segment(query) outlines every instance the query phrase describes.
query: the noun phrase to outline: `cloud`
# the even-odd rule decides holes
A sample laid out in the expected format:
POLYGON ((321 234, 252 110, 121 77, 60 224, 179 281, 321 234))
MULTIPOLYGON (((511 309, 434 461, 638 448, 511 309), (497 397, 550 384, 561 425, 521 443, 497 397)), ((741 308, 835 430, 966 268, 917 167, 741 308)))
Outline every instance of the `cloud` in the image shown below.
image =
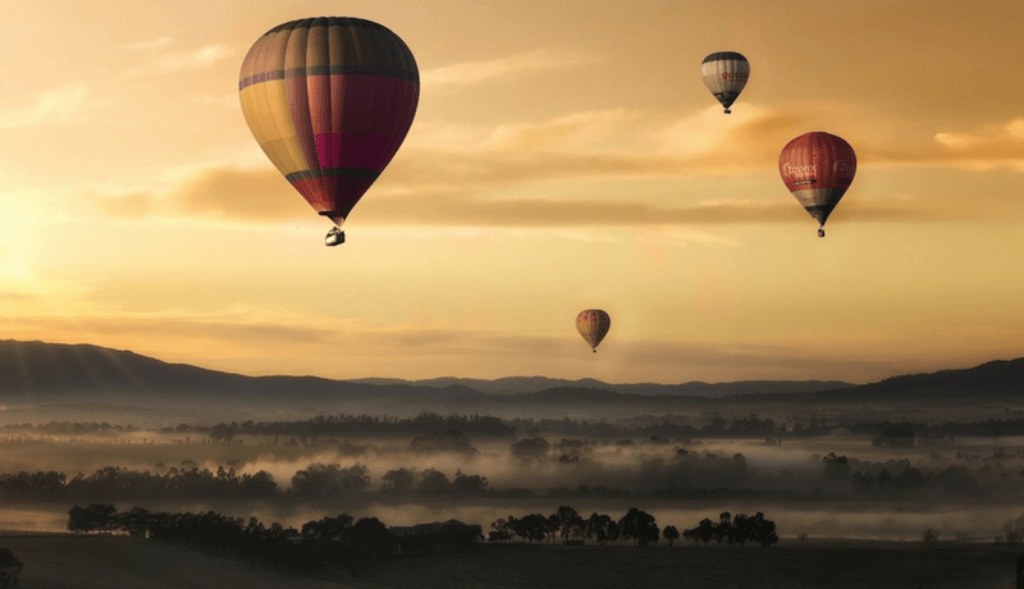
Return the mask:
POLYGON ((275 168, 249 170, 226 166, 213 166, 195 169, 183 174, 166 190, 104 190, 90 189, 82 192, 83 200, 95 211, 105 215, 136 220, 151 216, 206 219, 233 222, 284 222, 306 219, 313 213, 300 196, 281 176, 275 168))
MULTIPOLYGON (((423 188, 375 195, 360 204, 359 212, 362 223, 369 225, 421 225, 487 227, 519 227, 672 226, 741 223, 806 222, 806 216, 797 203, 780 191, 776 198, 761 200, 744 198, 703 200, 688 206, 662 206, 637 202, 532 198, 488 198, 470 190, 423 188)), ((89 199, 101 214, 136 220, 150 216, 204 219, 241 223, 287 223, 311 220, 314 213, 297 192, 272 169, 248 170, 230 167, 202 168, 184 177, 178 185, 162 194, 144 191, 102 195, 94 191, 89 193, 89 199)), ((842 204, 844 218, 877 221, 936 221, 945 218, 940 212, 917 206, 904 196, 886 198, 860 196, 842 204)))
POLYGON ((41 91, 35 101, 26 107, 0 111, 0 128, 14 129, 44 125, 71 123, 79 121, 79 115, 91 107, 92 92, 88 84, 81 82, 66 84, 41 91))
POLYGON ((120 48, 130 51, 144 51, 166 47, 174 42, 172 38, 164 36, 159 38, 120 45, 120 48))
POLYGON ((939 132, 934 135, 935 142, 942 147, 932 156, 938 161, 944 161, 975 169, 986 170, 1002 166, 1009 167, 1015 171, 1024 172, 1024 118, 1017 118, 1003 125, 988 125, 974 132, 939 132))
POLYGON ((461 86, 493 80, 527 72, 573 65, 581 61, 578 57, 572 56, 554 57, 544 50, 491 60, 460 63, 422 71, 420 77, 422 85, 426 88, 432 87, 461 86))
POLYGON ((193 51, 172 53, 157 57, 144 64, 130 67, 121 72, 121 77, 173 72, 190 69, 199 69, 208 67, 227 57, 231 54, 226 45, 222 44, 215 44, 202 47, 193 51))
MULTIPOLYGON (((780 147, 830 113, 826 106, 796 104, 770 109, 749 104, 744 111, 724 118, 716 106, 683 116, 627 109, 582 112, 543 121, 482 127, 429 123, 418 129, 371 190, 372 197, 360 204, 359 214, 364 223, 502 227, 646 226, 731 223, 806 222, 807 217, 778 184, 771 196, 758 197, 747 188, 735 198, 695 198, 693 180, 711 183, 730 177, 761 183, 776 176, 780 147), (599 187, 603 182, 658 181, 660 199, 673 198, 673 203, 648 202, 634 198, 614 200, 599 187), (595 199, 548 198, 552 183, 588 182, 597 186, 595 199), (672 197, 672 182, 678 182, 678 198, 672 197), (514 198, 509 194, 530 192, 527 198, 514 198)), ((157 215, 250 223, 290 222, 314 219, 312 211, 273 168, 245 169, 222 165, 197 168, 175 179, 172 187, 162 191, 131 191, 94 199, 103 213, 129 218, 157 215)), ((844 218, 876 221, 935 221, 986 217, 990 212, 974 207, 939 206, 926 200, 910 201, 906 195, 867 193, 860 187, 856 197, 841 204, 844 218)), ((847 137, 858 149, 863 167, 898 161, 920 163, 938 157, 912 151, 889 152, 858 137, 847 137)), ((1020 134, 1024 144, 1024 121, 1007 127, 1004 135, 1020 134)))

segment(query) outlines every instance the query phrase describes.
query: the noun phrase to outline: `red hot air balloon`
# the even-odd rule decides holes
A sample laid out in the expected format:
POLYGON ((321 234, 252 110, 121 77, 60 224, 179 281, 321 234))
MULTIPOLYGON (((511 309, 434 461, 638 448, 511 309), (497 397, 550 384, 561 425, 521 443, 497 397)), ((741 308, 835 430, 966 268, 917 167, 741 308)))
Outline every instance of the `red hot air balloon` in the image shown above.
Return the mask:
POLYGON ((242 64, 239 83, 241 106, 250 130, 273 164, 318 213, 332 220, 335 225, 327 237, 327 246, 345 242, 340 228, 351 211, 395 155, 410 128, 418 104, 419 76, 416 63, 407 45, 388 28, 371 21, 345 17, 321 17, 288 22, 271 29, 252 45, 242 64))
POLYGON ((820 222, 818 233, 819 237, 824 237, 824 224, 853 181, 857 164, 853 148, 843 138, 823 132, 817 131, 804 134, 790 141, 781 152, 779 160, 779 171, 786 186, 813 218, 820 222))
POLYGON ((610 317, 605 311, 597 309, 581 311, 576 318, 576 327, 579 332, 596 354, 596 348, 606 335, 610 327, 610 317))

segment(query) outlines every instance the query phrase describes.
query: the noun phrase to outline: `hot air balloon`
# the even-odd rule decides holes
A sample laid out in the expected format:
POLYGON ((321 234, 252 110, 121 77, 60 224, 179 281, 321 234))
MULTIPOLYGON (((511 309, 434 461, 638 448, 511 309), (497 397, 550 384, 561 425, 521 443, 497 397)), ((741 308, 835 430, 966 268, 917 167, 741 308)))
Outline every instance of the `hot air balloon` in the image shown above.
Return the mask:
POLYGON ((288 22, 271 29, 254 43, 242 63, 239 84, 242 112, 253 135, 272 163, 317 212, 336 224, 327 235, 326 245, 344 243, 344 234, 340 229, 352 209, 393 158, 411 126, 419 99, 419 73, 413 56, 406 44, 389 29, 372 21, 346 17, 319 17, 288 22))
POLYGON ((819 221, 818 236, 825 237, 824 225, 831 213, 852 183, 856 170, 856 157, 853 149, 843 138, 824 132, 817 131, 804 134, 790 141, 781 152, 779 160, 779 171, 787 187, 812 217, 819 221))
POLYGON ((723 106, 725 114, 731 114, 729 107, 733 104, 748 81, 750 69, 749 63, 745 57, 739 53, 733 52, 719 52, 708 55, 703 61, 701 67, 702 80, 707 88, 723 106))
POLYGON ((605 311, 597 309, 591 309, 580 312, 576 319, 576 327, 579 332, 596 354, 596 348, 606 335, 610 327, 610 317, 605 311))

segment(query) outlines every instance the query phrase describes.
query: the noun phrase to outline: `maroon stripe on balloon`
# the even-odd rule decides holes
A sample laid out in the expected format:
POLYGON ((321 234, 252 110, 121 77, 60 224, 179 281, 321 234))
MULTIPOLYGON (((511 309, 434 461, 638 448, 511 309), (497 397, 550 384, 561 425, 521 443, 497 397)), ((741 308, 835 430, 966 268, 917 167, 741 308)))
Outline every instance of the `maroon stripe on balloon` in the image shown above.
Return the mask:
POLYGON ((324 191, 323 186, 319 178, 304 178, 291 181, 292 186, 296 189, 311 206, 317 212, 329 211, 332 207, 330 199, 324 191))

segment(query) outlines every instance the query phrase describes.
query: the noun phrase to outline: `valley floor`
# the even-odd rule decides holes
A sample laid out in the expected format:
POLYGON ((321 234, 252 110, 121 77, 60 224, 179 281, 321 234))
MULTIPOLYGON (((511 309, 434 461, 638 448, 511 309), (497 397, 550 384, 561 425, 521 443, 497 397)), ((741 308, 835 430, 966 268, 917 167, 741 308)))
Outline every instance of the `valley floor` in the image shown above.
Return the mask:
POLYGON ((729 588, 756 587, 762 589, 904 589, 1005 589, 1014 587, 1016 560, 1024 548, 984 543, 923 545, 914 543, 811 539, 804 545, 789 539, 772 548, 618 547, 539 545, 482 546, 474 552, 402 559, 385 563, 354 578, 340 572, 302 575, 239 558, 177 544, 115 536, 9 533, 0 534, 0 546, 7 546, 24 564, 20 586, 39 588, 81 588, 200 589, 228 587, 322 589, 435 589, 514 589, 531 587, 607 589, 729 588))

